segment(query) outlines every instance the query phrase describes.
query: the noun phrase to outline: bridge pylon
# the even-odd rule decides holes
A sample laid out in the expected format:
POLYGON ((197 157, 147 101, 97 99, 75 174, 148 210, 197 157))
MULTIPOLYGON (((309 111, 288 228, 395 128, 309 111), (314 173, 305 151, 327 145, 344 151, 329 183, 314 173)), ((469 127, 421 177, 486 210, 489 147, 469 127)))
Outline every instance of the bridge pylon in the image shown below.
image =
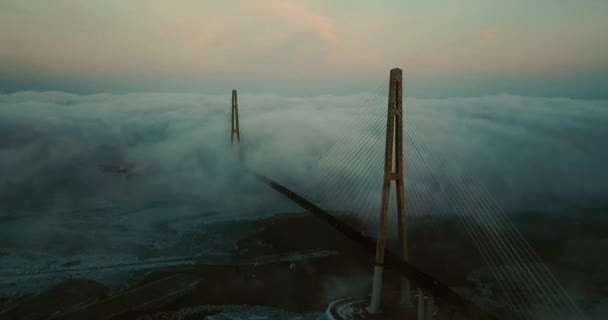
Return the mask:
MULTIPOLYGON (((400 255, 406 263, 409 259, 407 236, 407 226, 405 212, 405 199, 403 153, 403 120, 402 97, 402 69, 397 68, 390 70, 390 80, 387 117, 384 173, 382 199, 377 241, 371 304, 367 309, 370 313, 380 313, 385 252, 386 248, 388 216, 392 181, 396 184, 396 198, 398 221, 398 230, 400 249, 400 255)), ((401 277, 401 302, 404 307, 412 306, 410 284, 407 278, 401 277)))
POLYGON ((232 121, 231 128, 231 143, 234 144, 235 136, 236 136, 237 143, 240 143, 239 116, 238 118, 238 107, 237 90, 232 90, 232 106, 231 123, 232 121))

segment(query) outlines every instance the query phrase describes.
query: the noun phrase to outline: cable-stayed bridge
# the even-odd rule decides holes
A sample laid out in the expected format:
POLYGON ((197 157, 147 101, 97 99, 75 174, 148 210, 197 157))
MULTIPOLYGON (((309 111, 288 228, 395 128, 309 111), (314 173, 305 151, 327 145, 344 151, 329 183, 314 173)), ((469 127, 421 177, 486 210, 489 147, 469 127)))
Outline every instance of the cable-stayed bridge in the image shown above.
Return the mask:
MULTIPOLYGON (((0 318, 36 313, 41 320, 62 311, 55 319, 105 319, 125 313, 116 319, 134 319, 128 312, 154 313, 160 305, 182 310, 189 306, 237 304, 274 307, 301 312, 305 307, 317 312, 326 308, 330 319, 402 318, 406 319, 583 319, 572 297, 566 293, 552 272, 564 270, 546 266, 510 219, 517 220, 502 210, 508 204, 492 183, 480 179, 473 162, 500 163, 507 176, 522 169, 503 160, 495 161, 464 148, 471 144, 455 144, 468 120, 445 107, 441 112, 407 96, 400 69, 394 69, 388 81, 382 81, 370 96, 355 102, 335 96, 330 104, 321 97, 305 102, 319 105, 272 115, 263 108, 254 112, 255 96, 240 96, 233 90, 231 112, 222 106, 209 113, 233 118, 220 131, 198 121, 215 119, 192 114, 192 126, 185 129, 189 138, 193 128, 202 128, 183 149, 188 150, 186 167, 181 160, 166 166, 133 165, 128 161, 96 163, 96 168, 121 192, 115 198, 125 202, 96 202, 94 207, 66 211, 38 212, 2 216, 5 229, 21 227, 24 222, 57 223, 57 235, 65 229, 82 244, 74 246, 85 253, 64 254, 66 241, 36 244, 44 251, 58 247, 58 259, 49 262, 47 257, 20 260, 0 251, 3 264, 0 274, 0 289, 49 288, 31 299, 0 301, 0 318), (158 184, 176 183, 179 193, 145 192, 134 200, 126 190, 144 189, 151 182, 158 184), (203 146, 212 161, 202 161, 201 139, 226 142, 230 130, 232 148, 203 146), (71 306, 55 303, 58 292, 76 293, 90 305, 64 298, 71 306), (90 277, 106 284, 124 277, 116 291, 107 296, 103 284, 95 285, 82 276, 90 277), (283 214, 284 199, 310 213, 283 214), (307 122, 320 132, 303 132, 296 129, 299 119, 307 122), (224 170, 210 181, 204 173, 224 170), (99 290, 100 295, 87 296, 85 288, 99 290), (183 295, 183 301, 172 305, 172 299, 183 295), (272 213, 273 218, 265 219, 258 215, 272 213), (300 143, 290 141, 295 132, 300 143), (220 199, 221 205, 214 204, 212 198, 220 199), (123 174, 132 179, 115 179, 123 174), (116 257, 97 254, 112 252, 116 257), (324 136, 330 139, 319 147, 324 136), (92 245, 93 251, 81 250, 92 245), (155 199, 143 204, 141 199, 155 199)), ((38 251, 24 250, 16 258, 38 251)), ((496 118, 495 109, 483 116, 496 118)), ((218 97, 221 106, 229 99, 218 97)), ((28 241, 15 249, 28 248, 28 241)), ((264 95, 256 103, 269 101, 264 95)), ((288 100, 296 107, 299 99, 288 100)), ((575 301, 585 307, 579 295, 575 301)), ((112 153, 106 147, 100 153, 112 153)))
MULTIPOLYGON (((417 129, 417 123, 408 117, 408 106, 403 103, 402 71, 393 68, 388 82, 379 86, 372 97, 363 102, 358 112, 345 116, 351 119, 318 154, 315 162, 305 169, 309 178, 302 180, 279 181, 271 172, 260 172, 248 163, 245 150, 256 147, 247 144, 247 134, 241 135, 239 124, 237 92, 232 91, 231 138, 232 144, 240 144, 235 149, 245 168, 265 183, 307 211, 321 219, 375 255, 373 287, 369 300, 346 300, 341 303, 350 308, 365 306, 363 314, 373 316, 382 312, 383 273, 385 266, 401 273, 400 308, 413 310, 417 319, 492 319, 496 317, 447 286, 430 273, 419 267, 415 256, 410 255, 411 248, 416 248, 416 241, 427 241, 424 235, 441 235, 441 241, 449 241, 453 248, 463 247, 452 254, 459 260, 472 259, 467 253, 473 250, 481 257, 492 279, 499 286, 493 292, 515 319, 581 319, 583 315, 574 302, 510 220, 492 194, 472 172, 452 166, 449 159, 436 157, 429 144, 417 129), (339 213, 356 215, 358 223, 346 223, 337 217, 339 213), (390 233, 397 230, 395 250, 390 250, 390 233), (423 236, 412 238, 409 231, 414 228, 423 236), (458 232, 467 234, 467 242, 457 236, 458 232), (457 221, 447 228, 444 221, 457 221), (388 88, 388 98, 383 94, 388 88)), ((424 252, 425 257, 442 253, 424 252)), ((436 267, 447 269, 457 266, 443 265, 436 267)), ((440 255, 435 261, 442 261, 440 255)), ((339 303, 332 308, 339 308, 339 303)))

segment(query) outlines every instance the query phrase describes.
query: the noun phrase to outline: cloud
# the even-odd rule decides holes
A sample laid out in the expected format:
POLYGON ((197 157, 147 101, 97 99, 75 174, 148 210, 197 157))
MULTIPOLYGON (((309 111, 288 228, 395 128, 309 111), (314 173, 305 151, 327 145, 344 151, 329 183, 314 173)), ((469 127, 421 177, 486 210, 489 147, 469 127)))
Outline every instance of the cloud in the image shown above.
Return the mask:
POLYGON ((482 41, 486 42, 493 41, 496 37, 496 36, 495 32, 488 30, 482 30, 480 33, 480 37, 482 41))
POLYGON ((0 13, 0 67, 3 71, 0 83, 9 90, 50 88, 75 91, 98 92, 100 87, 116 92, 193 89, 240 81, 250 87, 267 84, 259 91, 274 90, 289 81, 301 93, 337 92, 337 88, 354 92, 362 88, 382 70, 395 66, 406 66, 415 88, 420 85, 427 96, 449 95, 456 90, 460 96, 509 91, 522 94, 555 95, 556 80, 564 93, 572 96, 601 97, 605 91, 600 83, 606 78, 605 20, 593 6, 559 5, 541 15, 517 3, 521 15, 500 15, 512 9, 486 11, 476 2, 465 8, 455 2, 441 7, 428 3, 392 5, 360 1, 356 3, 288 0, 230 1, 206 1, 184 0, 177 4, 160 0, 132 1, 77 2, 70 0, 59 0, 43 4, 14 0, 4 1, 0 13), (575 27, 553 23, 562 20, 568 9, 582 10, 575 27), (484 12, 470 17, 461 12, 484 12))
POLYGON ((302 2, 288 1, 274 1, 271 6, 273 12, 277 15, 293 24, 309 29, 319 35, 326 45, 330 46, 334 46, 337 40, 333 21, 329 17, 313 11, 308 7, 304 6, 302 2))
MULTIPOLYGON (((163 233, 143 228, 160 216, 165 217, 186 213, 211 219, 254 218, 274 213, 301 210, 244 173, 237 164, 234 147, 229 142, 230 95, 144 93, 120 95, 109 94, 77 95, 60 92, 22 92, 0 96, 0 201, 0 216, 5 230, 0 233, 0 241, 9 247, 28 251, 53 242, 62 254, 70 255, 84 248, 65 244, 72 238, 93 247, 92 252, 115 252, 118 246, 127 253, 160 245, 163 233), (135 175, 130 178, 100 172, 97 164, 122 165, 135 163, 135 175), (123 248, 124 238, 138 234, 133 248, 123 248), (108 213, 78 210, 109 206, 108 213), (97 227, 81 218, 91 215, 97 227), (146 205, 154 208, 137 211, 146 205), (155 207, 157 202, 170 204, 155 207)), ((456 186, 445 182, 451 176, 466 182, 472 175, 495 196, 508 214, 529 211, 585 215, 585 210, 605 210, 608 190, 608 173, 605 169, 608 161, 608 136, 605 124, 608 117, 608 101, 580 100, 499 95, 473 98, 427 99, 405 99, 406 117, 406 191, 411 226, 426 214, 425 203, 441 199, 456 186)), ((267 174, 331 210, 356 211, 365 224, 366 232, 374 232, 377 219, 382 176, 386 98, 384 89, 374 93, 306 98, 239 92, 241 136, 247 166, 267 174)))
MULTIPOLYGON (((236 172, 229 160, 232 155, 228 145, 228 95, 135 94, 121 95, 101 94, 84 96, 55 92, 22 92, 0 96, 0 130, 5 138, 0 146, 2 171, 13 173, 4 177, 0 193, 15 206, 25 208, 35 203, 35 197, 25 197, 24 192, 38 191, 42 197, 67 190, 82 192, 90 188, 92 197, 104 195, 106 184, 116 183, 115 179, 99 174, 95 166, 104 159, 115 162, 134 161, 143 176, 124 183, 143 184, 135 188, 142 196, 150 189, 177 194, 189 194, 189 190, 179 187, 179 180, 205 184, 213 180, 218 186, 226 185, 222 180, 236 172)), ((602 121, 606 120, 606 102, 565 99, 533 98, 503 95, 489 97, 453 99, 407 99, 405 104, 408 114, 406 126, 423 138, 437 164, 449 160, 450 167, 475 173, 507 205, 540 197, 555 197, 574 201, 584 196, 590 199, 606 195, 608 175, 602 168, 608 155, 602 145, 608 143, 602 121)), ((302 181, 307 168, 315 165, 327 143, 344 136, 338 147, 330 148, 334 156, 321 158, 325 169, 332 167, 332 161, 347 161, 348 151, 365 143, 371 146, 361 152, 374 153, 382 148, 382 118, 369 116, 370 121, 348 135, 344 131, 353 117, 362 115, 362 101, 372 98, 376 113, 383 112, 385 103, 383 95, 322 96, 315 98, 298 98, 270 95, 240 94, 242 135, 250 162, 262 170, 272 168, 275 173, 293 181, 302 181)))
POLYGON ((333 20, 317 8, 301 2, 268 0, 252 2, 246 1, 231 4, 219 3, 202 3, 198 1, 185 1, 179 5, 171 4, 161 1, 152 1, 137 5, 114 1, 101 5, 92 3, 75 5, 70 1, 62 0, 50 8, 18 3, 11 11, 12 15, 1 13, 0 25, 8 29, 20 29, 19 35, 12 33, 0 33, 0 40, 10 44, 0 55, 0 63, 19 73, 28 75, 31 69, 48 73, 103 79, 120 79, 153 75, 171 76, 186 80, 195 77, 204 77, 213 72, 243 70, 243 66, 254 69, 258 75, 269 72, 274 75, 281 72, 270 68, 259 68, 268 59, 297 71, 300 65, 314 66, 326 60, 328 53, 338 44, 333 20), (289 59, 282 59, 285 50, 290 50, 289 59), (32 20, 31 24, 21 25, 23 20, 32 20), (79 12, 67 16, 67 12, 79 12), (299 60, 299 64, 293 64, 293 60, 299 60))

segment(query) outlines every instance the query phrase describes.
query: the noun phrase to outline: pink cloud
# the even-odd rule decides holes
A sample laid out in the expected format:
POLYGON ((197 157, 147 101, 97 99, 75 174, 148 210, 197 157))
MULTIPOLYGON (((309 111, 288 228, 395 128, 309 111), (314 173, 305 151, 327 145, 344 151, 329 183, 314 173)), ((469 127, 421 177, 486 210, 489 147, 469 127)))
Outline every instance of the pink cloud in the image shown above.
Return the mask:
POLYGON ((491 41, 495 39, 496 35, 493 31, 487 30, 482 30, 480 33, 480 37, 482 41, 491 41))
POLYGON ((295 25, 299 27, 307 29, 319 35, 319 36, 328 46, 335 46, 337 41, 334 23, 329 17, 313 11, 311 8, 305 6, 300 2, 282 0, 275 1, 270 4, 270 9, 273 14, 277 15, 295 25))

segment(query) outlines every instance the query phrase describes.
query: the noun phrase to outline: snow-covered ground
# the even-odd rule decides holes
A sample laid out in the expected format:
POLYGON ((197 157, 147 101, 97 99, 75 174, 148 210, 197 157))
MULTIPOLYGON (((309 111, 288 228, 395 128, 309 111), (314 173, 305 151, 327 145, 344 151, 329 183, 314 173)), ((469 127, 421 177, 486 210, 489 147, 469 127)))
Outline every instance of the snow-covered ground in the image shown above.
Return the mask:
POLYGON ((0 240, 0 295, 11 295, 36 292, 70 277, 84 277, 98 281, 110 287, 122 286, 135 270, 193 263, 201 256, 228 252, 234 249, 234 243, 243 237, 256 231, 255 221, 241 217, 237 223, 220 214, 206 212, 191 206, 166 203, 148 203, 117 206, 98 206, 67 215, 33 215, 4 222, 1 227, 0 240))
POLYGON ((299 313, 289 312, 281 309, 259 306, 236 305, 210 306, 205 305, 199 307, 183 309, 177 312, 167 313, 162 312, 155 315, 145 316, 141 320, 172 319, 197 319, 220 320, 319 320, 324 319, 324 313, 317 312, 303 313, 299 313))

